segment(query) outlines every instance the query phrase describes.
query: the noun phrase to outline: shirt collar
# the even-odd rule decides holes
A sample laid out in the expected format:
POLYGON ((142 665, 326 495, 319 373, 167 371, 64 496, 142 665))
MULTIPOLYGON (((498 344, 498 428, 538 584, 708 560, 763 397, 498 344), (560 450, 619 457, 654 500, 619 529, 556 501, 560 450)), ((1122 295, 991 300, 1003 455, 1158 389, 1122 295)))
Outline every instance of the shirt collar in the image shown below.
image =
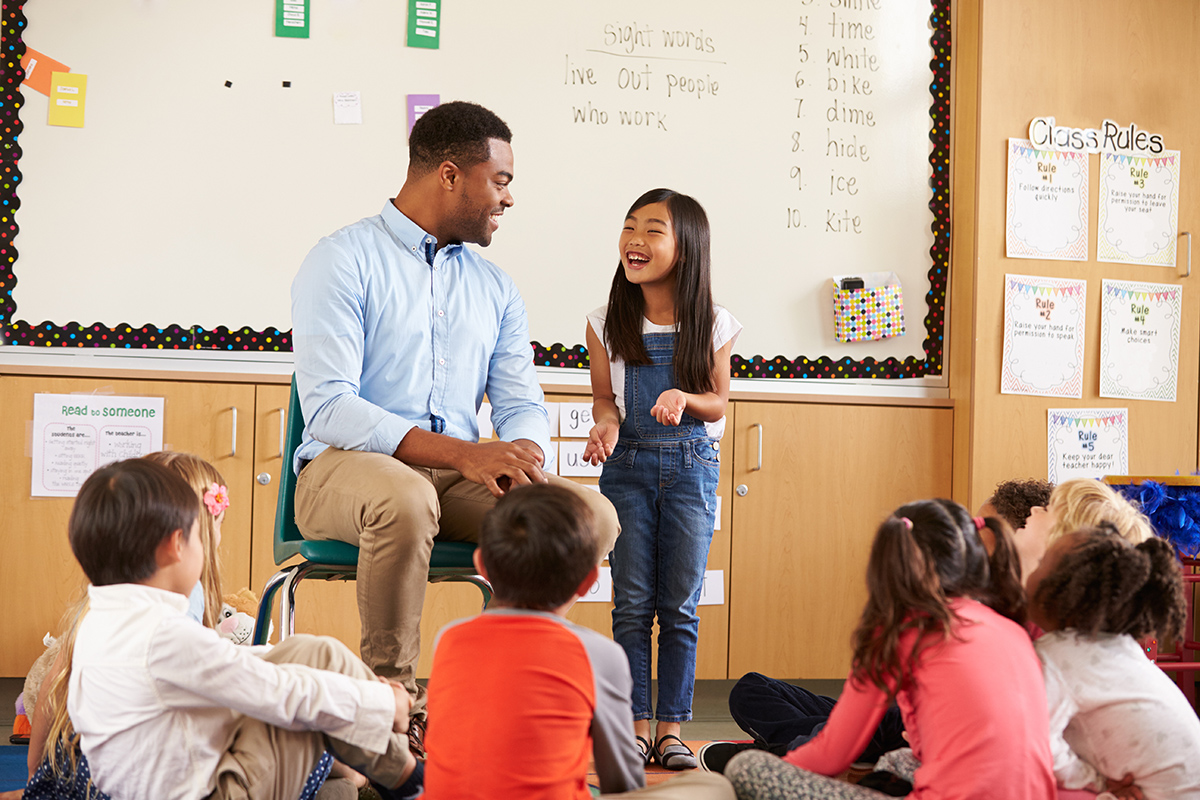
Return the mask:
MULTIPOLYGON (((385 224, 404 246, 409 251, 424 261, 426 260, 426 248, 431 246, 436 249, 437 241, 435 237, 424 230, 396 208, 390 198, 385 203, 381 215, 385 224)), ((453 256, 462 245, 458 244, 451 244, 442 249, 448 257, 453 256)))
POLYGON ((125 583, 100 586, 88 585, 89 604, 94 608, 119 606, 123 607, 132 602, 150 605, 164 605, 181 613, 186 612, 189 604, 188 596, 142 584, 125 583))

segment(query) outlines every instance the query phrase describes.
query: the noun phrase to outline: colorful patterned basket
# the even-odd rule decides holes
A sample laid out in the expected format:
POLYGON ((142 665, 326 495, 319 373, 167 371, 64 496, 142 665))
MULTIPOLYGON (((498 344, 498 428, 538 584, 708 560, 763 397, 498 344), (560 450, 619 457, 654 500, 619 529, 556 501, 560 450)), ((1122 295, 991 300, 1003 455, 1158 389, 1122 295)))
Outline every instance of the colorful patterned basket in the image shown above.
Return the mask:
POLYGON ((844 280, 853 276, 835 276, 833 295, 835 339, 840 342, 870 341, 904 335, 905 331, 902 291, 900 280, 894 271, 860 275, 864 284, 863 288, 841 289, 844 280))

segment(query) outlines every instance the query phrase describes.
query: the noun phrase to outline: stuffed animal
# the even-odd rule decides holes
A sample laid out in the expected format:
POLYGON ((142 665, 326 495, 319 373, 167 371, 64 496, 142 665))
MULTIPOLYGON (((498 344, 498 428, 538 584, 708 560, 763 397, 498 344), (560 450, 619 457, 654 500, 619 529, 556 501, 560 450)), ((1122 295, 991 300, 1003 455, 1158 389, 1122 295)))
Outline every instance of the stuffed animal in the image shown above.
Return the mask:
POLYGON ((221 637, 228 639, 239 645, 248 645, 252 642, 259 602, 257 597, 249 588, 243 588, 238 593, 222 595, 223 605, 217 626, 217 630, 221 637))

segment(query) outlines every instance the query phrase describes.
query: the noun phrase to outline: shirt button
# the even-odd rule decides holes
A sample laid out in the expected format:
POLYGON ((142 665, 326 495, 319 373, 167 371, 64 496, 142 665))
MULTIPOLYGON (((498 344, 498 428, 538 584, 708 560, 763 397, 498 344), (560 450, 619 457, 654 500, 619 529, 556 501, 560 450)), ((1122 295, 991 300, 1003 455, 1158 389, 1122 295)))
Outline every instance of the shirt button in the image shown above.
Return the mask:
POLYGON ((437 312, 439 317, 443 317, 445 314, 444 310, 440 310, 437 312))
POLYGON ((439 359, 439 365, 444 365, 445 363, 445 359, 443 358, 444 359, 439 359))

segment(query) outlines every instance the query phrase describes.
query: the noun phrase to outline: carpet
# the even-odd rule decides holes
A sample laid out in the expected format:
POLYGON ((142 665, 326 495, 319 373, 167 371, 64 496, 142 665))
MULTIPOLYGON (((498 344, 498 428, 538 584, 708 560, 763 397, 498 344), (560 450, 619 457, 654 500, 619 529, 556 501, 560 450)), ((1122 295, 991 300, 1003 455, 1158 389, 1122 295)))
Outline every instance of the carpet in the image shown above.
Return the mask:
POLYGON ((0 749, 0 791, 7 791, 25 788, 28 772, 27 768, 28 746, 18 746, 2 745, 0 749))

